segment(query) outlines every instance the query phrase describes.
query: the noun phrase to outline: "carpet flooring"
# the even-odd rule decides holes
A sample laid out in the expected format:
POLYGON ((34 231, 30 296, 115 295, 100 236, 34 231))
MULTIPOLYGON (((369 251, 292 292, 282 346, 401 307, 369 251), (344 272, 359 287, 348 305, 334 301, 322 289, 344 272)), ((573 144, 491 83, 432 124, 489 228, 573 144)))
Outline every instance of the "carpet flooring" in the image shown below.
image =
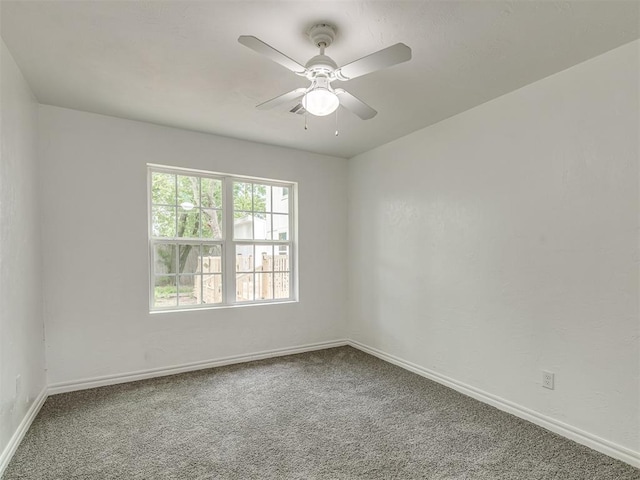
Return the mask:
POLYGON ((640 480, 639 470, 428 380, 349 347, 343 347, 52 396, 45 403, 5 473, 3 479, 185 479, 415 479, 640 480))

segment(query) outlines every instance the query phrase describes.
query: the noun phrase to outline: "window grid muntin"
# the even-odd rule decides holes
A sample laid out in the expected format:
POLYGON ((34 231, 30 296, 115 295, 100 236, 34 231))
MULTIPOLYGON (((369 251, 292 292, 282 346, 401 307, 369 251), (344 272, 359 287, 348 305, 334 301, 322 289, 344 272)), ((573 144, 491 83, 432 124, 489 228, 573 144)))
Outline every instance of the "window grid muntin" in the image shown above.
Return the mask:
MULTIPOLYGON (((202 249, 204 245, 220 245, 222 269, 220 273, 200 273, 202 290, 204 283, 204 277, 219 275, 221 279, 221 303, 203 303, 195 305, 191 304, 182 307, 174 306, 168 308, 154 307, 153 287, 156 275, 155 270, 150 270, 150 305, 152 311, 181 310, 267 303, 279 303, 296 300, 297 294, 295 275, 296 262, 294 241, 297 237, 294 227, 294 195, 296 191, 296 184, 259 178, 217 174, 203 171, 160 166, 149 164, 149 216, 150 260, 153 261, 153 247, 158 243, 199 243, 202 249), (178 234, 179 209, 178 198, 178 176, 198 177, 200 202, 198 206, 200 218, 200 237, 154 237, 151 211, 154 206, 164 206, 176 209, 175 234, 178 234), (235 297, 236 283, 236 272, 233 264, 229 261, 229 255, 234 252, 236 244, 255 244, 272 245, 274 258, 279 245, 287 245, 289 270, 283 271, 256 272, 254 264, 253 281, 254 299, 249 301, 237 301, 235 297), (262 239, 235 239, 233 224, 234 215, 233 190, 233 182, 251 183, 251 212, 241 210, 250 213, 269 213, 271 217, 270 225, 272 232, 270 240, 262 239), (176 205, 152 202, 152 176, 154 172, 173 174, 175 182, 176 205), (209 178, 221 181, 221 193, 220 208, 202 206, 202 178, 209 178), (202 218, 204 209, 220 212, 220 220, 221 238, 202 237, 202 218), (255 275, 269 273, 272 277, 272 299, 255 300, 255 275), (271 203, 271 210, 255 211, 254 186, 255 184, 268 186, 271 203), (288 216, 287 229, 288 240, 273 239, 273 222, 274 214, 288 216), (287 213, 275 212, 273 201, 274 187, 279 187, 286 191, 282 198, 287 200, 287 213), (276 298, 275 291, 275 275, 288 276, 288 297, 276 298), (224 208, 226 203, 230 208, 224 208)), ((179 278, 181 274, 176 264, 176 291, 179 296, 179 278)), ((204 301, 203 294, 200 301, 204 301)))

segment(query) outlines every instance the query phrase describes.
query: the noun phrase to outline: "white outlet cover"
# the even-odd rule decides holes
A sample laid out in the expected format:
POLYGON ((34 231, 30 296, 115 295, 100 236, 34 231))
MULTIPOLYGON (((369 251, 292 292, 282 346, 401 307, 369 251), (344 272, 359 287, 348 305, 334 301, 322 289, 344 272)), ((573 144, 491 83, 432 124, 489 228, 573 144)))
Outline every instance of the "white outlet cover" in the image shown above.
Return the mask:
POLYGON ((554 388, 554 373, 546 371, 541 372, 543 373, 542 386, 549 389, 553 390, 554 388))

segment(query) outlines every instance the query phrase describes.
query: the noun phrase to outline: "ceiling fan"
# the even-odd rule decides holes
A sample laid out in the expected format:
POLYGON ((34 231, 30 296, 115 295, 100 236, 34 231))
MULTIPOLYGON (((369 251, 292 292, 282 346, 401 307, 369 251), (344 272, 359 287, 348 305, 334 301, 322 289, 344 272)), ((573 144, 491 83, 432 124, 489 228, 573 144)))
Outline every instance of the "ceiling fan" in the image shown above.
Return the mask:
POLYGON ((411 59, 411 49, 403 43, 398 43, 340 67, 324 52, 331 45, 335 37, 335 28, 327 24, 317 24, 309 30, 308 35, 313 44, 320 49, 320 53, 312 58, 303 66, 254 36, 241 36, 237 39, 241 44, 263 55, 299 75, 307 78, 312 83, 306 88, 299 88, 257 105, 257 109, 267 109, 302 98, 302 106, 307 112, 317 116, 324 116, 333 112, 341 105, 364 120, 372 118, 377 114, 376 110, 341 88, 335 88, 330 84, 334 81, 346 81, 407 61, 411 59))

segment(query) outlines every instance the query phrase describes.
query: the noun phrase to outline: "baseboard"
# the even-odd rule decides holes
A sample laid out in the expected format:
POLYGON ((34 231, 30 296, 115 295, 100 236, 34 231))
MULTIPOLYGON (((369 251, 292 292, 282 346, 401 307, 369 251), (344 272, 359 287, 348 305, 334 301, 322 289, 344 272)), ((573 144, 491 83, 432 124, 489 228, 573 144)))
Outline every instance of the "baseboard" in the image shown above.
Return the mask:
POLYGON ((47 398, 47 388, 45 387, 36 398, 23 418, 18 427, 10 439, 7 445, 0 455, 0 479, 25 435, 47 398))
POLYGON ((143 370, 133 372, 89 378, 73 381, 50 384, 48 388, 49 395, 53 395, 63 393, 140 380, 177 374, 181 373, 246 362, 319 350, 348 345, 346 340, 336 340, 331 341, 271 350, 204 361, 188 363, 166 367, 143 370))
POLYGON ((349 345, 364 352, 446 386, 475 399, 526 420, 562 436, 638 468, 640 468, 640 453, 619 445, 570 425, 559 421, 530 409, 433 371, 395 356, 353 340, 347 340, 349 345))

